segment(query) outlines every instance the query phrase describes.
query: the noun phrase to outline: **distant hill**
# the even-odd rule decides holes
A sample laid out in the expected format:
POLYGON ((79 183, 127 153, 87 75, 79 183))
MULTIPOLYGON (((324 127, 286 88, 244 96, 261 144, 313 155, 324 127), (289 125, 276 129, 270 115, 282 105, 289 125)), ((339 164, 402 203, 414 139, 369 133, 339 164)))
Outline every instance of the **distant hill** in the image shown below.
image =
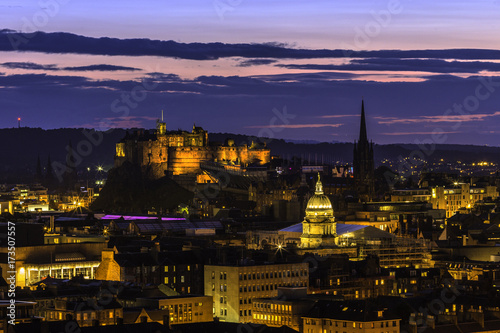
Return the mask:
MULTIPOLYGON (((47 166, 47 159, 50 154, 52 162, 57 161, 64 164, 69 143, 82 157, 78 166, 80 170, 101 165, 107 170, 112 167, 116 143, 125 136, 126 130, 122 129, 116 129, 106 132, 97 132, 93 130, 81 129, 62 129, 46 130, 38 128, 24 128, 0 129, 0 183, 28 182, 32 180, 35 173, 37 157, 40 156, 42 167, 47 166)), ((253 141, 266 143, 273 155, 279 155, 285 158, 296 156, 315 163, 331 163, 337 161, 348 163, 352 161, 353 143, 310 143, 290 142, 280 139, 259 138, 229 133, 209 133, 210 142, 223 142, 228 138, 232 138, 237 145, 245 143, 249 144, 253 141)), ((427 159, 431 161, 440 159, 470 161, 486 160, 493 162, 500 162, 500 147, 494 147, 463 145, 437 145, 434 152, 429 156, 425 155, 427 159)), ((389 145, 375 145, 375 160, 377 164, 384 159, 395 159, 399 156, 408 157, 415 151, 419 151, 418 145, 409 144, 393 144, 389 145)))

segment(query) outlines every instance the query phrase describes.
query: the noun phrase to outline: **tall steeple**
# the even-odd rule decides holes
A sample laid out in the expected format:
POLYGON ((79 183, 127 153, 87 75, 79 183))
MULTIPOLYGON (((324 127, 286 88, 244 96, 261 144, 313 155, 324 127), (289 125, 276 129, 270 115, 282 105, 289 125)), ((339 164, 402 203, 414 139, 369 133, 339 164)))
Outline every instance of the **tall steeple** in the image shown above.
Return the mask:
POLYGON ((360 126, 359 141, 354 142, 353 153, 353 174, 356 185, 356 189, 361 200, 364 201, 369 201, 374 193, 374 167, 373 144, 370 144, 367 137, 366 123, 364 105, 364 100, 362 100, 360 126))
POLYGON ((366 124, 364 106, 364 100, 362 100, 361 112, 361 116, 360 129, 359 139, 358 143, 363 142, 368 142, 367 135, 366 124))

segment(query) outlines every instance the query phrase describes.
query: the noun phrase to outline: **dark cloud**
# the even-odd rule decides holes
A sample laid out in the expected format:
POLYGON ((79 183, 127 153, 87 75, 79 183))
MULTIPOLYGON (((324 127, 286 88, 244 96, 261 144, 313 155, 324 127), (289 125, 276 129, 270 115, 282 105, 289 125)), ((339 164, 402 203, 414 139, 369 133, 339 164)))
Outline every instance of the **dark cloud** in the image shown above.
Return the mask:
POLYGON ((13 69, 39 70, 50 71, 57 71, 61 70, 74 71, 138 71, 141 69, 130 67, 102 64, 73 67, 65 67, 61 68, 54 64, 45 65, 28 62, 8 62, 0 64, 0 65, 6 68, 13 69))
POLYGON ((196 43, 181 43, 173 41, 165 41, 146 39, 121 39, 105 37, 99 38, 88 37, 62 32, 51 33, 39 32, 28 34, 18 33, 2 30, 0 34, 0 51, 30 51, 50 53, 67 53, 105 55, 152 56, 173 57, 177 58, 199 60, 210 60, 227 57, 296 59, 319 58, 397 58, 401 59, 418 58, 453 59, 500 59, 500 50, 473 49, 425 50, 396 50, 362 51, 318 49, 314 50, 294 48, 279 43, 255 44, 196 43))
MULTIPOLYGON (((370 138, 377 142, 393 142, 395 133, 412 133, 424 139, 436 129, 448 135, 447 143, 461 143, 498 144, 498 134, 490 134, 497 131, 500 117, 496 115, 500 101, 500 96, 492 93, 487 99, 481 100, 477 110, 467 118, 457 116, 457 112, 453 111, 455 104, 463 104, 468 97, 474 94, 480 82, 477 77, 462 78, 449 75, 438 75, 422 82, 380 82, 355 79, 335 79, 336 73, 318 73, 288 74, 247 77, 202 76, 192 79, 183 79, 174 74, 162 73, 151 73, 142 78, 127 81, 111 80, 94 80, 81 76, 61 76, 42 74, 10 75, 0 77, 0 107, 3 111, 0 125, 9 126, 21 115, 28 126, 54 127, 71 126, 77 124, 94 124, 97 118, 121 117, 122 113, 116 106, 129 108, 126 116, 158 118, 164 109, 168 129, 191 128, 193 121, 212 132, 233 132, 257 135, 263 130, 270 131, 277 137, 325 140, 333 135, 340 140, 350 141, 354 139, 359 127, 360 100, 364 97, 370 138), (141 80, 151 80, 149 86, 155 86, 137 101, 132 98, 134 89, 141 86, 141 80), (344 126, 309 127, 322 123, 317 120, 326 115, 330 118, 337 118, 344 126), (285 107, 292 118, 276 121, 276 109, 282 114, 285 107), (464 135, 463 133, 481 133, 489 133, 487 138, 480 135, 464 135), (128 98, 130 105, 123 101, 124 96, 128 98), (483 121, 464 121, 478 119, 483 121)), ((144 118, 143 125, 154 127, 154 121, 144 118)), ((413 142, 414 138, 410 135, 402 137, 405 142, 413 142)), ((330 125, 338 122, 334 119, 324 121, 330 125)), ((492 78, 495 86, 500 83, 500 79, 492 78)))
POLYGON ((99 64, 97 65, 80 66, 74 67, 64 67, 63 70, 74 71, 138 71, 141 69, 132 67, 120 66, 103 64, 99 64))
POLYGON ((168 74, 156 72, 151 72, 153 73, 147 73, 146 75, 158 81, 168 81, 166 82, 173 81, 180 81, 182 80, 179 75, 175 74, 168 74))
POLYGON ((55 64, 43 65, 30 62, 5 62, 7 63, 2 63, 1 66, 11 69, 20 69, 35 70, 39 70, 52 71, 59 70, 55 64))
POLYGON ((274 66, 290 69, 319 70, 371 71, 414 71, 440 73, 478 73, 481 71, 500 71, 500 63, 481 61, 448 61, 437 59, 400 59, 389 58, 385 59, 356 59, 347 64, 338 65, 330 64, 279 64, 274 66))
POLYGON ((277 60, 271 59, 248 59, 250 60, 245 60, 240 62, 238 65, 240 67, 247 67, 259 65, 268 65, 277 62, 277 60))

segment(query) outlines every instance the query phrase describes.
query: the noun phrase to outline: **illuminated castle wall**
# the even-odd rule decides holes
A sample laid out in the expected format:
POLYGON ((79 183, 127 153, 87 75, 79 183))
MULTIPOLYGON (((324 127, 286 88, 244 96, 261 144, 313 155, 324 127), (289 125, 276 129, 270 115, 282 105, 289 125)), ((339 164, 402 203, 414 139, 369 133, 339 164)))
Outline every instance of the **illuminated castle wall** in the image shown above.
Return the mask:
POLYGON ((126 137, 116 144, 115 167, 121 166, 126 160, 145 168, 149 167, 152 175, 157 178, 163 177, 167 172, 174 175, 189 174, 195 174, 201 172, 200 162, 215 162, 234 165, 265 164, 270 161, 270 150, 262 146, 254 144, 250 145, 235 146, 233 140, 228 140, 227 145, 209 145, 207 132, 200 127, 193 126, 192 132, 182 131, 166 131, 166 123, 158 122, 157 129, 154 134, 147 131, 140 131, 126 137))

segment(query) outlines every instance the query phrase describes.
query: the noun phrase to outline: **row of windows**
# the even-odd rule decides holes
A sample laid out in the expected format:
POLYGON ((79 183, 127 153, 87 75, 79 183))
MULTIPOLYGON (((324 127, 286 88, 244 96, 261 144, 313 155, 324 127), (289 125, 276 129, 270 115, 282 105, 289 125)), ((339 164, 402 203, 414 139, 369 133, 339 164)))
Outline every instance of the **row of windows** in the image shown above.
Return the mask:
POLYGON ((290 325, 291 323, 291 318, 289 317, 281 316, 277 315, 273 315, 255 314, 254 312, 253 317, 255 319, 256 319, 268 321, 278 323, 286 324, 290 325))
MULTIPOLYGON (((220 292, 227 292, 227 284, 220 284, 220 292)), ((215 291, 215 283, 212 283, 212 291, 215 291)))
MULTIPOLYGON (((363 324, 365 328, 374 328, 378 326, 382 328, 386 327, 390 327, 391 323, 389 321, 377 323, 373 322, 369 323, 349 322, 342 321, 326 320, 321 321, 320 319, 315 319, 305 318, 305 325, 321 325, 325 326, 344 327, 363 328, 363 324)), ((392 321, 392 327, 397 327, 397 321, 392 321)))
MULTIPOLYGON (((85 312, 83 313, 76 313, 76 320, 79 321, 83 319, 84 321, 97 319, 97 315, 95 311, 90 313, 85 312)), ((65 319, 65 314, 62 313, 64 312, 55 312, 49 311, 48 314, 49 320, 61 320, 65 319)), ((111 311, 105 312, 101 312, 99 316, 101 320, 108 319, 113 319, 114 317, 114 313, 112 309, 111 311)))
POLYGON ((239 280, 250 280, 276 278, 307 276, 307 270, 302 270, 292 271, 289 270, 285 271, 274 272, 258 273, 252 273, 244 274, 240 273, 239 276, 239 280))
MULTIPOLYGON (((180 276, 180 283, 185 283, 185 278, 184 276, 180 276)), ((164 284, 168 284, 169 282, 169 277, 165 277, 164 280, 164 284)), ((172 283, 176 283, 176 277, 174 276, 172 280, 172 283)))
POLYGON ((254 303, 254 307, 262 310, 275 311, 287 312, 291 312, 291 305, 278 304, 266 303, 254 303))
POLYGON ((282 283, 278 284, 260 285, 244 286, 240 286, 238 291, 242 292, 269 291, 277 290, 278 287, 289 286, 299 286, 303 287, 307 286, 305 282, 298 282, 300 283, 290 284, 282 283))
POLYGON ((250 316, 252 315, 251 310, 241 310, 239 311, 240 317, 243 316, 250 316))
MULTIPOLYGON (((169 266, 164 266, 164 272, 169 272, 169 266)), ((186 268, 187 271, 190 271, 191 270, 191 266, 189 265, 187 265, 186 268)), ((175 272, 176 270, 176 266, 172 266, 172 272, 175 272)), ((198 265, 196 263, 195 268, 196 269, 198 269, 198 265)))

